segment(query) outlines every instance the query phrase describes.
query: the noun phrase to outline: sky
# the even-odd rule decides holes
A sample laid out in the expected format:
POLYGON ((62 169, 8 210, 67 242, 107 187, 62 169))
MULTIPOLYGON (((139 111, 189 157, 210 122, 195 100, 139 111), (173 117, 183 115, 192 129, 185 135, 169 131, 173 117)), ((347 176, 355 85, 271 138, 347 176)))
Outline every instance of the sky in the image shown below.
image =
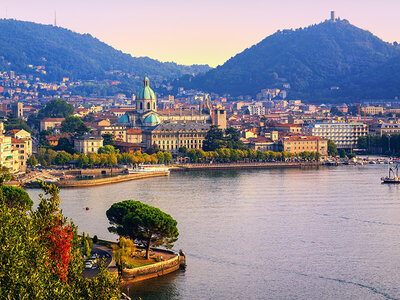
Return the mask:
POLYGON ((352 24, 370 31, 387 42, 400 41, 400 0, 239 0, 140 0, 0 0, 0 18, 10 18, 46 24, 53 24, 55 11, 57 15, 57 25, 81 33, 88 33, 117 49, 135 56, 146 56, 163 61, 173 61, 180 64, 208 64, 213 67, 220 65, 233 56, 250 47, 280 29, 293 29, 319 23, 330 17, 330 11, 335 10, 338 17, 349 20, 352 24))

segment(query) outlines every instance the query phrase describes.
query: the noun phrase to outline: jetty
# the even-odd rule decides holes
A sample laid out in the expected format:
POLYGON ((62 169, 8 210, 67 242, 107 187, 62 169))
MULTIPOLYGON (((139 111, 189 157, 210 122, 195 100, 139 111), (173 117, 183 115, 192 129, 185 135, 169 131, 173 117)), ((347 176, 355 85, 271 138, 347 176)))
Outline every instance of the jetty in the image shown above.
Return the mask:
POLYGON ((156 177, 167 176, 171 173, 168 171, 156 171, 158 172, 136 173, 132 174, 120 175, 110 177, 94 179, 82 180, 76 180, 70 179, 60 180, 53 183, 61 188, 78 187, 83 187, 96 186, 114 183, 116 183, 134 180, 149 178, 156 177))

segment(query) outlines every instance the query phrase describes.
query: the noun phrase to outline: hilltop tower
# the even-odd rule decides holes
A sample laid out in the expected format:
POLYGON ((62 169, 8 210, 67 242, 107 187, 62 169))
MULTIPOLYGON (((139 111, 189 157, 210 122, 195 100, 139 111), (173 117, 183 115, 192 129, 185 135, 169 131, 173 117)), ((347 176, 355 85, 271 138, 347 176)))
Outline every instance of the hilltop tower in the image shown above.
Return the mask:
POLYGON ((329 19, 333 22, 337 21, 336 20, 335 13, 335 11, 331 11, 331 19, 329 19))

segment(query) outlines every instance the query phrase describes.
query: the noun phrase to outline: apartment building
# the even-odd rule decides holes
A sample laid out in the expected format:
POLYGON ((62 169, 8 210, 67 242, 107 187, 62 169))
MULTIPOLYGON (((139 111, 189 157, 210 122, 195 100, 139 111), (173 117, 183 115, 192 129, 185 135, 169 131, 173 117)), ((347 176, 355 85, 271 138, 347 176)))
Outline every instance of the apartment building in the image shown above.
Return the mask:
POLYGON ((364 136, 368 134, 368 125, 361 123, 314 123, 316 124, 311 124, 303 128, 304 134, 311 136, 315 136, 334 141, 338 148, 345 149, 351 149, 356 147, 359 136, 364 136))

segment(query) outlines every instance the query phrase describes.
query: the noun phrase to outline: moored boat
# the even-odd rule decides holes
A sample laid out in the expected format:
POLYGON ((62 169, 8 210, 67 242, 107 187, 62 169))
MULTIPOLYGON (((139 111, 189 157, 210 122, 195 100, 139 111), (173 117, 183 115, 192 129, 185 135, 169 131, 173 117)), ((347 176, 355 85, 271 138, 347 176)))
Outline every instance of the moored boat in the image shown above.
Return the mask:
POLYGON ((170 169, 163 164, 151 165, 140 164, 137 168, 133 169, 129 169, 127 170, 128 174, 140 173, 147 172, 168 172, 169 170, 170 169))
POLYGON ((389 168, 388 169, 388 176, 386 177, 382 177, 381 179, 382 183, 391 184, 400 184, 400 179, 398 176, 398 165, 400 162, 400 161, 394 161, 394 164, 392 165, 388 164, 389 168))

